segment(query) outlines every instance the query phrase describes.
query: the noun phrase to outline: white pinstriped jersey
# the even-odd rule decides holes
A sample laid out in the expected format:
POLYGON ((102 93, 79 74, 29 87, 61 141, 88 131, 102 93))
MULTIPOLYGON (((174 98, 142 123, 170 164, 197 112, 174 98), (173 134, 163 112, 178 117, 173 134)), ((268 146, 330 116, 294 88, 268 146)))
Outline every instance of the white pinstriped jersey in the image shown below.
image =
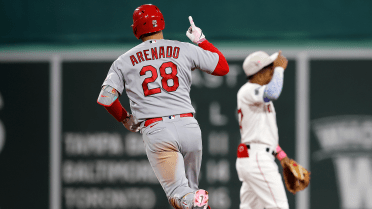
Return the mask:
POLYGON ((278 144, 278 130, 276 120, 276 114, 274 106, 271 101, 267 102, 264 101, 263 96, 266 85, 262 86, 258 84, 248 82, 242 86, 238 92, 237 97, 239 120, 240 129, 241 135, 241 142, 246 144, 251 143, 256 143, 265 144, 270 147, 275 148, 278 144))

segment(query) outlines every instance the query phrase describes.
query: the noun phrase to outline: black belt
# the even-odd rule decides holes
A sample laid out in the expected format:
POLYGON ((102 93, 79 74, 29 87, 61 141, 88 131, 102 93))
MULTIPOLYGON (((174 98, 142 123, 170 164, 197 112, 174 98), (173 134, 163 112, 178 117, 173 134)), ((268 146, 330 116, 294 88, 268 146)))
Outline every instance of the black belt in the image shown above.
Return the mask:
MULTIPOLYGON (((268 146, 266 149, 266 152, 270 153, 268 152, 270 152, 270 148, 268 146)), ((276 154, 273 150, 271 154, 274 156, 276 155, 276 154)), ((250 145, 248 144, 246 144, 248 150, 249 148, 250 150, 250 145)))

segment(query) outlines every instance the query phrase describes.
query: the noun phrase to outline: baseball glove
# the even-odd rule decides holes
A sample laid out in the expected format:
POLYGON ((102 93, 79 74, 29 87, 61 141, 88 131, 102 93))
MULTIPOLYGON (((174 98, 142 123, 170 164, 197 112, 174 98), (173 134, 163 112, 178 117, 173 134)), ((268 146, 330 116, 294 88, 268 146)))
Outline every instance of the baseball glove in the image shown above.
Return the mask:
POLYGON ((310 172, 304 168, 295 161, 292 159, 288 159, 290 158, 286 157, 281 160, 281 164, 283 168, 283 177, 285 181, 286 188, 292 193, 295 194, 295 193, 303 190, 309 185, 310 181, 310 172))

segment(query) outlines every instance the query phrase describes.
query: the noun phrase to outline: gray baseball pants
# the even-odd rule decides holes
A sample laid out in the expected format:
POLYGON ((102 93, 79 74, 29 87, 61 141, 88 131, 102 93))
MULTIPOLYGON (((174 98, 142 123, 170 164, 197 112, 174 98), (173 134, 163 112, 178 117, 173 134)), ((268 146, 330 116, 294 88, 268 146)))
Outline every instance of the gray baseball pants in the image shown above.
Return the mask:
POLYGON ((162 121, 156 122, 145 127, 143 122, 141 126, 141 130, 148 159, 162 187, 165 192, 170 204, 174 206, 174 201, 178 201, 186 194, 195 192, 198 188, 198 180, 200 171, 202 156, 202 144, 201 131, 197 121, 194 117, 181 117, 177 115, 173 117, 163 117, 162 121))

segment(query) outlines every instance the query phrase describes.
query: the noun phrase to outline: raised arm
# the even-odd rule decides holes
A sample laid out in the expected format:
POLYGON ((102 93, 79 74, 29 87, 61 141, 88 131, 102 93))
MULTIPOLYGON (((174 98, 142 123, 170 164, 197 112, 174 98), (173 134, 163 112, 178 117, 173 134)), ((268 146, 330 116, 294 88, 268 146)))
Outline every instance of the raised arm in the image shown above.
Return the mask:
POLYGON ((218 76, 222 76, 226 75, 229 71, 229 67, 227 62, 224 56, 213 44, 206 40, 205 36, 200 28, 196 27, 194 22, 191 16, 189 16, 190 26, 186 33, 187 37, 194 43, 199 45, 198 46, 205 50, 215 53, 217 53, 219 58, 218 62, 212 74, 218 76))
POLYGON ((288 60, 283 56, 281 51, 279 51, 279 54, 277 58, 274 62, 274 72, 273 76, 271 80, 267 85, 264 92, 264 98, 265 102, 267 102, 271 100, 277 100, 279 97, 281 93, 283 86, 284 74, 284 70, 286 69, 288 62, 288 60))
POLYGON ((271 100, 277 100, 279 97, 281 93, 283 86, 284 73, 284 69, 281 67, 277 67, 274 69, 274 73, 273 76, 271 80, 267 85, 264 91, 264 100, 267 101, 268 99, 271 100))

